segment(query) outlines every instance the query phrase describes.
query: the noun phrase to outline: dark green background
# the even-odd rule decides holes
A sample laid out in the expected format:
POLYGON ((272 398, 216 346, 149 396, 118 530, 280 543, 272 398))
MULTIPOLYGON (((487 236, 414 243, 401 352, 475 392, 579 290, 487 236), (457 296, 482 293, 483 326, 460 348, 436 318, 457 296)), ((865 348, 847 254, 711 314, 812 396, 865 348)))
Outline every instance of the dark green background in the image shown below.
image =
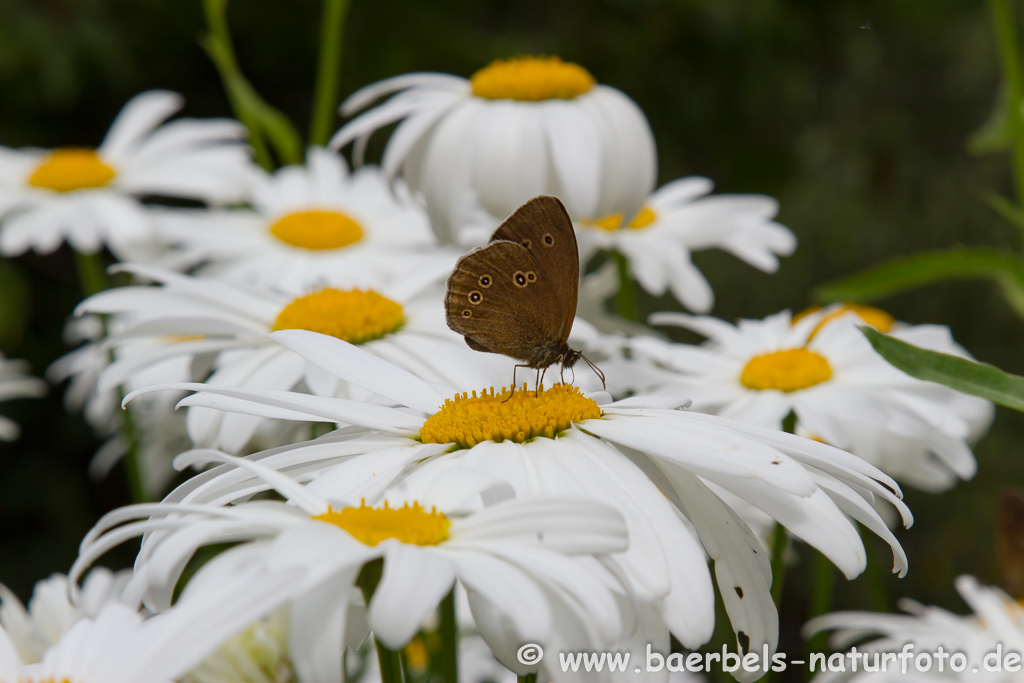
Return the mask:
MULTIPOLYGON (((975 0, 782 1, 666 0, 470 2, 466 0, 355 0, 347 21, 342 93, 401 72, 435 70, 467 76, 493 58, 524 53, 556 54, 584 65, 602 82, 620 88, 636 100, 649 117, 659 146, 660 183, 693 173, 712 177, 719 191, 769 194, 781 200, 780 220, 797 234, 800 247, 775 276, 764 275, 722 253, 699 253, 695 259, 713 283, 721 318, 756 317, 809 304, 811 287, 897 255, 959 243, 1018 248, 1019 235, 979 199, 988 190, 1012 193, 1006 156, 974 157, 967 153, 964 140, 988 117, 1000 76, 986 4, 975 0)), ((178 0, 3 0, 0 4, 0 146, 95 145, 124 101, 145 88, 169 88, 187 95, 189 116, 230 115, 219 81, 196 41, 203 31, 199 2, 178 0)), ((83 472, 96 443, 80 420, 62 412, 59 387, 45 401, 20 401, 2 407, 26 427, 21 441, 0 447, 0 579, 24 596, 37 578, 69 568, 79 539, 102 512, 126 501, 122 479, 89 484, 83 472)), ((995 504, 1001 487, 1024 481, 1024 416, 1000 410, 994 428, 977 449, 980 475, 942 497, 907 492, 918 523, 900 536, 912 561, 908 578, 889 581, 890 592, 964 611, 951 583, 962 572, 999 582, 992 541, 995 504)), ((228 12, 243 69, 265 98, 307 128, 319 26, 319 5, 311 0, 235 0, 228 12)), ((59 330, 79 297, 70 254, 0 261, 0 347, 9 355, 28 358, 39 373, 64 351, 59 330)), ((901 321, 945 323, 976 357, 1021 374, 1024 326, 986 283, 939 285, 882 302, 901 321)), ((796 632, 805 615, 800 588, 805 568, 790 570, 782 648, 797 653, 796 632)), ((869 607, 864 579, 841 587, 839 607, 869 607)), ((640 299, 645 311, 671 307, 671 300, 640 299)))

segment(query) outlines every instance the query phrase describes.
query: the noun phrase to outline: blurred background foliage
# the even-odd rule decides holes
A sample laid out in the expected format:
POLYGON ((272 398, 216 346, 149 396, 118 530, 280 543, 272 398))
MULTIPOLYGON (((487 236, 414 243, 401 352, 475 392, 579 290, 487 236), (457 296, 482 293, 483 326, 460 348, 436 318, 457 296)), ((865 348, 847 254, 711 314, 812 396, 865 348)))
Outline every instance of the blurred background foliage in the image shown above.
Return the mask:
MULTIPOLYGON (((987 5, 976 0, 757 0, 531 0, 475 2, 468 0, 352 0, 343 55, 341 94, 386 77, 412 71, 441 71, 467 76, 494 58, 524 53, 555 54, 585 65, 600 81, 624 90, 646 111, 658 142, 661 183, 689 174, 714 178, 718 192, 765 193, 781 200, 780 220, 798 235, 799 247, 775 275, 764 275, 724 253, 700 253, 695 258, 717 293, 714 313, 722 318, 755 317, 810 305, 812 287, 895 256, 960 244, 1018 248, 1019 232, 982 203, 987 190, 1014 196, 1008 157, 969 155, 965 140, 987 119, 999 88, 999 65, 987 5)), ((231 115, 220 82, 198 42, 205 29, 199 0, 3 0, 0 4, 0 146, 96 145, 122 104, 142 89, 167 88, 187 95, 187 116, 231 115)), ((97 442, 80 419, 63 412, 59 387, 46 400, 6 403, 3 410, 25 426, 21 441, 0 445, 0 579, 24 597, 35 580, 70 567, 80 539, 101 513, 128 501, 121 476, 90 484, 84 472, 97 442)), ((976 450, 981 468, 977 478, 942 496, 906 492, 918 523, 899 535, 912 562, 908 578, 886 580, 890 597, 906 596, 964 611, 951 583, 962 572, 999 584, 994 548, 996 496, 1004 486, 1024 481, 1024 416, 1000 409, 993 429, 976 450)), ((309 120, 321 7, 315 0, 235 0, 227 9, 241 67, 259 92, 305 131, 309 120)), ((65 252, 0 263, 0 350, 28 360, 39 374, 64 351, 60 330, 79 297, 71 255, 65 252)), ((976 358, 1024 374, 1024 327, 989 283, 937 285, 880 302, 901 321, 946 324, 976 358)), ((806 560, 788 574, 782 650, 800 652, 797 631, 807 612, 800 589, 806 560)), ((872 608, 864 579, 840 586, 836 607, 872 608)), ((654 300, 640 292, 642 312, 675 308, 671 299, 654 300)), ((890 562, 880 547, 874 553, 884 574, 890 562)), ((385 136, 378 135, 370 152, 379 154, 385 136)))

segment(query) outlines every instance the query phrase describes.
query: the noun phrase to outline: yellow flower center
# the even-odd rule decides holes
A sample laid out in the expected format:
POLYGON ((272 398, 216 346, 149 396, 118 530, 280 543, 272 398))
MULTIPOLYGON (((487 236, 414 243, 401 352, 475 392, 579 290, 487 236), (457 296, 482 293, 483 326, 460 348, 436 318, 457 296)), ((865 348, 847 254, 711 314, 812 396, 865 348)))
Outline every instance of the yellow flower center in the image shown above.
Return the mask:
POLYGON ((538 101, 550 99, 572 99, 589 91, 597 82, 585 68, 576 64, 564 62, 559 57, 537 57, 526 56, 503 60, 496 60, 471 76, 472 91, 475 96, 488 99, 508 99, 526 101, 538 101))
MULTIPOLYGON (((649 207, 645 206, 626 226, 628 229, 639 230, 647 227, 657 220, 658 217, 655 211, 649 207)), ((613 213, 596 220, 590 222, 590 225, 610 232, 614 232, 622 227, 622 223, 623 217, 621 213, 613 213)))
POLYGON ((823 356, 804 348, 796 348, 768 353, 754 357, 744 367, 739 380, 747 388, 757 390, 766 390, 773 389, 785 392, 791 392, 805 389, 830 379, 833 373, 828 362, 823 356))
POLYGON ((329 210, 310 210, 287 214, 275 222, 270 228, 271 234, 279 240, 292 246, 310 250, 330 250, 344 248, 362 240, 363 230, 359 223, 341 212, 329 210))
POLYGON ((441 409, 426 421, 420 431, 422 443, 454 443, 463 448, 470 448, 480 442, 509 440, 519 443, 538 437, 552 438, 579 421, 601 418, 601 411, 595 401, 582 395, 577 388, 563 384, 557 384, 547 390, 542 390, 539 395, 525 389, 511 393, 510 388, 503 388, 500 394, 495 394, 493 388, 478 395, 475 390, 470 397, 465 393, 446 400, 441 409))
POLYGON ((95 150, 84 148, 67 148, 56 150, 50 153, 31 174, 28 180, 30 186, 44 188, 60 192, 64 192, 106 186, 116 175, 116 171, 101 159, 95 150))
POLYGON ((386 501, 382 509, 366 506, 365 501, 358 507, 347 507, 340 510, 329 509, 326 513, 313 517, 313 519, 333 524, 343 529, 364 544, 374 546, 387 539, 395 539, 403 543, 422 546, 437 545, 448 539, 450 522, 443 513, 438 512, 433 507, 428 513, 420 503, 406 504, 400 508, 390 508, 386 501))
POLYGON ((278 314, 272 330, 297 329, 309 330, 332 336, 354 344, 359 344, 380 338, 399 329, 404 323, 403 306, 371 290, 342 290, 327 288, 320 291, 297 298, 290 303, 278 314))
MULTIPOLYGON (((854 313, 866 323, 882 332, 890 331, 895 321, 892 315, 880 309, 871 306, 856 304, 843 304, 834 311, 824 316, 811 333, 808 339, 813 337, 829 322, 836 319, 849 312, 854 313)), ((794 325, 802 319, 821 310, 819 306, 813 306, 794 316, 792 321, 794 325)))
POLYGON ((415 672, 424 672, 428 669, 430 662, 430 653, 426 644, 422 636, 417 636, 402 649, 405 656, 406 664, 415 672))

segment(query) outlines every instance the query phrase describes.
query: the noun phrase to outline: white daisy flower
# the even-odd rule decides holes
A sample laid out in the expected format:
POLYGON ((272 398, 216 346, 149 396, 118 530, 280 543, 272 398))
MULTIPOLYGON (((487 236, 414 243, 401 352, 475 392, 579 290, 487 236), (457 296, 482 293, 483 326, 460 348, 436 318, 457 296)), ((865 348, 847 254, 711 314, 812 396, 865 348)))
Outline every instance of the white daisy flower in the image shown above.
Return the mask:
POLYGON ((187 600, 181 599, 169 612, 146 620, 130 608, 115 601, 102 606, 95 618, 84 618, 74 623, 37 663, 23 662, 5 629, 0 628, 0 681, 7 683, 49 683, 55 681, 67 681, 71 683, 167 683, 178 678, 197 664, 226 639, 290 597, 289 586, 301 580, 301 573, 294 571, 257 576, 243 575, 238 585, 218 586, 216 591, 205 591, 187 600))
MULTIPOLYGON (((30 375, 28 365, 24 361, 6 359, 0 353, 0 401, 26 397, 38 397, 44 395, 46 391, 46 384, 41 380, 30 375)), ((20 432, 18 425, 8 418, 0 416, 0 441, 9 441, 17 438, 20 432)))
POLYGON ((317 286, 380 287, 397 277, 417 273, 427 282, 431 276, 443 281, 459 254, 439 247, 429 228, 425 214, 414 200, 393 194, 381 172, 368 166, 350 174, 342 157, 321 148, 309 148, 306 166, 286 166, 272 175, 262 174, 249 200, 255 210, 209 211, 165 211, 161 220, 163 238, 179 247, 172 260, 178 265, 205 263, 200 272, 271 287, 297 295, 317 286))
POLYGON ((254 175, 247 148, 242 143, 246 129, 236 121, 182 119, 160 125, 184 105, 181 95, 164 91, 148 91, 131 99, 118 115, 102 143, 97 149, 71 147, 49 150, 0 148, 0 253, 11 257, 31 249, 41 253, 51 253, 65 241, 78 252, 93 253, 108 245, 116 255, 154 239, 152 215, 139 197, 154 196, 195 199, 211 203, 235 202, 244 198, 254 175))
MULTIPOLYGON (((713 318, 674 313, 655 314, 650 323, 685 327, 709 338, 704 346, 673 344, 649 337, 631 340, 631 347, 671 372, 658 386, 637 387, 638 391, 687 395, 693 399, 693 409, 778 429, 791 412, 796 415, 796 431, 858 455, 906 484, 936 492, 974 475, 977 466, 969 444, 991 409, 984 400, 966 397, 944 386, 915 379, 890 366, 875 352, 856 326, 864 321, 853 313, 834 318, 834 308, 805 316, 793 323, 788 310, 761 320, 741 320, 737 326, 713 318)), ((935 342, 937 327, 892 331, 896 337, 935 342)))
POLYGON ((1024 608, 999 589, 982 585, 974 577, 962 576, 956 580, 956 588, 973 613, 964 617, 938 607, 922 605, 909 599, 901 600, 900 607, 906 614, 858 612, 838 612, 813 619, 804 627, 807 636, 822 630, 835 630, 830 643, 842 652, 856 643, 859 668, 852 672, 851 651, 831 655, 835 662, 843 659, 845 671, 832 671, 818 675, 813 679, 820 683, 831 681, 983 681, 1020 681, 1020 667, 1024 651, 1024 608), (904 654, 902 658, 885 653, 904 654), (962 653, 962 658, 954 657, 954 653, 962 653), (877 637, 866 642, 861 642, 871 636, 877 637), (992 671, 998 663, 999 671, 992 671))
POLYGON ((104 606, 111 602, 121 602, 121 595, 130 575, 130 571, 114 572, 102 567, 95 567, 89 574, 79 590, 76 602, 72 603, 69 597, 69 583, 66 575, 56 574, 35 584, 31 598, 26 608, 10 590, 0 583, 0 624, 23 663, 39 662, 47 650, 58 643, 62 636, 80 619, 96 617, 104 606))
MULTIPOLYGON (((769 592, 771 570, 764 546, 716 491, 729 492, 761 509, 832 560, 849 578, 861 573, 867 561, 854 519, 891 544, 898 573, 907 570, 903 550, 871 505, 877 500, 889 501, 911 522, 894 481, 863 460, 833 447, 779 431, 678 409, 685 401, 668 397, 635 397, 612 403, 606 393, 588 398, 561 384, 536 397, 530 392, 457 396, 454 400, 410 374, 339 340, 296 330, 274 332, 274 339, 331 373, 399 404, 391 407, 274 391, 249 391, 201 385, 171 385, 167 388, 198 390, 181 403, 286 418, 345 423, 352 426, 313 441, 252 456, 263 465, 302 478, 316 477, 312 485, 333 495, 376 500, 391 486, 440 476, 436 473, 503 478, 520 496, 545 495, 590 496, 613 505, 625 514, 631 547, 617 559, 638 598, 654 604, 666 625, 686 647, 697 647, 712 636, 715 599, 703 550, 715 560, 715 572, 741 648, 749 652, 777 646, 777 614, 769 592)), ((268 487, 244 471, 219 469, 197 476, 172 493, 168 500, 190 503, 231 501, 268 487)))
POLYGON ((527 200, 541 194, 557 195, 574 218, 594 218, 614 213, 633 216, 656 182, 656 148, 650 127, 640 108, 619 90, 599 84, 583 67, 552 57, 521 57, 496 61, 466 79, 443 74, 414 73, 388 79, 358 91, 342 104, 342 113, 349 116, 382 96, 396 93, 389 101, 347 123, 330 142, 336 149, 356 140, 355 158, 360 159, 368 138, 375 130, 401 120, 385 150, 381 168, 391 178, 400 170, 412 190, 422 194, 433 227, 442 242, 451 243, 478 206, 494 217, 505 217, 527 200))
MULTIPOLYGON (((192 445, 186 427, 185 415, 174 410, 177 395, 151 396, 132 406, 129 417, 119 408, 124 392, 159 383, 194 380, 190 359, 176 356, 164 357, 144 365, 117 384, 101 384, 100 379, 112 361, 110 347, 103 341, 104 327, 115 335, 123 325, 116 317, 108 318, 105 327, 95 315, 72 320, 64 331, 69 343, 85 341, 83 345, 55 361, 47 370, 46 377, 54 384, 68 381, 64 396, 65 408, 72 413, 81 413, 98 437, 105 439, 90 462, 89 473, 93 479, 102 479, 133 448, 139 472, 139 482, 148 498, 159 498, 175 474, 170 462, 179 453, 192 445), (131 420, 131 435, 126 428, 126 420, 131 420)), ((150 358, 169 343, 162 339, 134 339, 118 348, 117 353, 122 363, 134 358, 150 358)))
POLYGON ((691 252, 720 247, 764 272, 774 273, 778 267, 778 255, 789 256, 796 248, 796 239, 788 229, 773 220, 778 211, 778 202, 772 198, 759 195, 709 195, 714 184, 706 178, 692 177, 674 181, 653 192, 636 215, 616 213, 597 220, 577 220, 576 225, 581 251, 581 262, 585 262, 599 250, 613 250, 623 255, 630 263, 630 273, 646 291, 659 296, 669 291, 689 309, 702 313, 711 310, 714 300, 710 285, 690 259, 691 252))
MULTIPOLYGON (((281 494, 287 502, 263 501, 233 505, 164 503, 132 506, 109 513, 88 535, 71 574, 128 537, 146 534, 128 591, 146 596, 147 606, 165 610, 187 560, 199 546, 228 539, 244 542, 219 557, 222 566, 251 567, 269 572, 302 570, 303 579, 292 604, 290 621, 296 631, 291 640, 292 663, 300 680, 322 683, 342 680, 344 649, 336 644, 353 641, 345 626, 359 587, 366 597, 367 622, 379 642, 392 651, 407 645, 458 582, 468 590, 470 606, 485 638, 505 664, 524 674, 530 669, 514 659, 519 645, 532 642, 558 650, 598 648, 621 638, 631 630, 630 618, 619 605, 627 596, 611 571, 596 558, 623 551, 628 545, 625 522, 617 510, 597 501, 549 497, 511 501, 506 483, 467 476, 444 476, 418 490, 391 491, 373 506, 357 494, 328 499, 316 483, 305 486, 257 462, 199 451, 183 456, 183 462, 225 462, 242 468, 281 494)), ((205 583, 204 591, 213 590, 213 584, 236 586, 246 571, 224 572, 225 580, 205 583)), ((557 679, 561 672, 547 671, 557 679)))
MULTIPOLYGON (((99 293, 79 304, 76 313, 116 316, 118 329, 102 344, 105 351, 113 350, 117 359, 100 372, 96 390, 105 393, 127 383, 141 371, 172 362, 194 368, 200 363, 211 369, 209 384, 250 389, 301 390, 320 395, 352 397, 351 387, 268 338, 267 334, 279 329, 305 329, 343 339, 427 379, 464 389, 505 380, 510 367, 501 357, 474 352, 445 323, 440 291, 423 291, 419 281, 407 279, 381 291, 326 288, 292 297, 265 287, 252 287, 212 278, 192 277, 140 265, 124 265, 119 268, 161 285, 121 287, 99 293)), ((267 418, 193 408, 188 415, 188 429, 194 444, 237 453, 245 448, 267 418)), ((355 398, 366 398, 365 390, 355 388, 355 398)))

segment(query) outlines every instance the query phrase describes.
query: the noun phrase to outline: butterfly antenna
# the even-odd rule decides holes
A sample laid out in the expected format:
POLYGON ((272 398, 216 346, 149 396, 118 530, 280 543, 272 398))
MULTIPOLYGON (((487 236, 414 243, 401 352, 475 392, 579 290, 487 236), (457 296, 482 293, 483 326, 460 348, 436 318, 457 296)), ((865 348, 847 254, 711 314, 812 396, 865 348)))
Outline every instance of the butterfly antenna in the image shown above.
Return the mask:
POLYGON ((606 391, 606 379, 605 375, 601 369, 583 354, 581 352, 580 356, 588 365, 602 381, 602 389, 606 391))

